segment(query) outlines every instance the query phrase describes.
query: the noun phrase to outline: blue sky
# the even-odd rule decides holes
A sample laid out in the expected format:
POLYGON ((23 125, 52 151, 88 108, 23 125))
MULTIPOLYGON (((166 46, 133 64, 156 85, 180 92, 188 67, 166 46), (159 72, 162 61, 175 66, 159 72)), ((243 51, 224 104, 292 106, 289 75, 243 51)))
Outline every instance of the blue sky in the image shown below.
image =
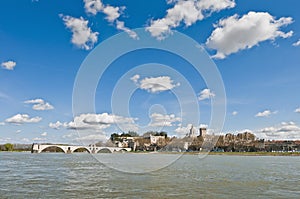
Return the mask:
MULTIPOLYGON (((131 129, 141 134, 148 130, 165 130, 171 135, 183 136, 193 124, 196 127, 210 124, 212 106, 211 102, 221 96, 216 91, 207 86, 202 76, 184 59, 166 51, 146 49, 129 53, 114 60, 103 74, 94 93, 95 97, 94 112, 84 111, 76 115, 72 108, 74 84, 84 60, 89 61, 89 55, 111 37, 122 32, 132 42, 139 41, 140 36, 135 28, 141 28, 152 38, 159 42, 167 41, 178 31, 199 43, 207 52, 221 75, 226 93, 226 115, 222 132, 238 133, 247 129, 262 138, 273 139, 300 139, 300 97, 298 93, 300 85, 300 14, 298 10, 300 3, 294 0, 280 1, 255 0, 251 1, 229 0, 168 0, 145 1, 133 0, 118 1, 90 0, 2 0, 0 8, 0 112, 0 143, 12 142, 17 143, 48 142, 73 143, 80 141, 90 142, 103 139, 115 132, 119 133, 131 129), (191 110, 183 111, 177 96, 178 92, 185 96, 191 96, 191 103, 187 100, 181 103, 190 103, 191 110), (126 107, 128 112, 125 116, 122 108, 126 107), (129 94, 129 99, 121 98, 129 94), (195 116, 201 118, 197 123, 195 116), (117 96, 113 100, 112 93, 117 96)), ((99 68, 106 53, 98 54, 99 68)), ((114 53, 115 48, 110 48, 107 53, 114 53)), ((89 83, 89 77, 85 80, 89 83)))

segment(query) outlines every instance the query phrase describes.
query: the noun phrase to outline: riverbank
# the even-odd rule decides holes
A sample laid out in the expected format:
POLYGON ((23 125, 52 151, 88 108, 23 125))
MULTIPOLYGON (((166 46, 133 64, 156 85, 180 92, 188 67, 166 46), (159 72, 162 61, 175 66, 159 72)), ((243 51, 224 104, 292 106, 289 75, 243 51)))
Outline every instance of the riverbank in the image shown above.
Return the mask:
MULTIPOLYGON (((300 156, 300 152, 198 152, 195 151, 191 152, 155 152, 157 154, 174 154, 191 155, 215 155, 234 156, 300 156)), ((154 152, 149 152, 149 153, 153 153, 154 152)))
MULTIPOLYGON (((146 154, 173 154, 192 155, 215 155, 234 156, 300 156, 300 152, 199 152, 195 151, 191 152, 165 152, 167 151, 161 152, 151 152, 143 151, 140 151, 136 152, 124 152, 127 153, 146 154)), ((30 153, 32 151, 19 150, 15 150, 13 151, 0 151, 0 153, 3 152, 21 153, 20 152, 26 153, 30 153)), ((79 153, 81 152, 76 152, 79 153)))
POLYGON ((209 155, 229 155, 246 156, 300 156, 300 152, 210 152, 209 155))

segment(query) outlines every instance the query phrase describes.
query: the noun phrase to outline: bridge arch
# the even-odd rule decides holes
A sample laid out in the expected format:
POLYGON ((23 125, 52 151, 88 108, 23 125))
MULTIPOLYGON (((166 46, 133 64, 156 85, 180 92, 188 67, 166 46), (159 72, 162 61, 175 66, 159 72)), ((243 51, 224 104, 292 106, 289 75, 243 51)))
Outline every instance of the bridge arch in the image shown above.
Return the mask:
POLYGON ((107 148, 101 148, 96 152, 99 153, 113 153, 113 151, 111 149, 107 148))
POLYGON ((66 153, 66 152, 64 148, 57 145, 52 145, 50 146, 46 146, 40 150, 41 154, 42 152, 46 152, 47 148, 49 151, 49 149, 53 149, 54 150, 55 149, 54 153, 55 152, 61 152, 66 153), (59 149, 59 151, 55 150, 58 149, 59 149))
POLYGON ((89 149, 86 147, 80 147, 73 149, 72 153, 81 152, 86 152, 91 153, 89 149))

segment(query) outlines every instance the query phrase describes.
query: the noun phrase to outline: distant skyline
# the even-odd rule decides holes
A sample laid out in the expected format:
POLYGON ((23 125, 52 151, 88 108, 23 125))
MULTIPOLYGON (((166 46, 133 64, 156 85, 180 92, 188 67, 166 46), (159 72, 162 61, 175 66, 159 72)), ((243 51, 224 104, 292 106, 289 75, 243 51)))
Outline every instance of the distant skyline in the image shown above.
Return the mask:
MULTIPOLYGON (((121 133, 120 129, 136 131, 141 134, 148 130, 166 131, 171 135, 183 136, 191 126, 197 127, 209 125, 211 117, 211 99, 219 98, 215 90, 208 87, 202 77, 195 73, 187 62, 169 53, 151 49, 129 53, 116 59, 102 76, 95 93, 95 105, 96 113, 88 112, 73 116, 72 103, 73 88, 76 76, 82 63, 91 52, 109 38, 124 31, 132 41, 139 40, 139 35, 135 28, 142 28, 155 39, 162 41, 173 35, 175 31, 181 32, 199 43, 207 52, 216 65, 222 77, 226 93, 227 107, 223 133, 234 133, 250 131, 260 138, 273 139, 300 139, 300 96, 297 92, 300 88, 300 14, 298 10, 300 2, 294 0, 280 1, 269 1, 255 0, 251 1, 231 0, 164 0, 150 1, 128 0, 123 1, 83 0, 2 0, 0 8, 0 83, 0 143, 21 143, 46 142, 73 143, 107 139, 111 133, 121 133), (200 123, 194 124, 192 114, 182 113, 175 92, 183 92, 187 89, 185 80, 189 82, 196 98, 200 114, 200 123), (118 115, 111 108, 113 91, 120 79, 124 88, 135 88, 129 101, 130 115, 118 115)), ((119 104, 125 100, 119 98, 114 102, 119 104)), ((189 103, 187 96, 185 103, 189 103)), ((113 53, 114 49, 107 50, 113 53)))

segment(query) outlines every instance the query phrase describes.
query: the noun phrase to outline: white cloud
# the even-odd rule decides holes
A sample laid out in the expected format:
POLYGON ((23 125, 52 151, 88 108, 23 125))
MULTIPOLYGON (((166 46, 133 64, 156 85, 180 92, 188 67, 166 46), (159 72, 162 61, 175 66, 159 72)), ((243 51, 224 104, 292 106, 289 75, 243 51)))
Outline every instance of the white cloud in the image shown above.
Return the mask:
POLYGON ((33 138, 33 141, 46 141, 46 138, 45 138, 35 137, 37 138, 33 138))
POLYGON ((75 18, 70 16, 66 16, 60 15, 60 16, 63 20, 66 27, 71 30, 72 34, 72 38, 71 41, 72 43, 80 48, 87 50, 90 50, 98 40, 98 32, 93 32, 89 26, 88 28, 88 20, 86 20, 82 17, 78 18, 75 18))
POLYGON ((46 102, 42 99, 35 99, 31 100, 28 100, 23 103, 29 104, 33 104, 32 109, 34 110, 38 110, 42 111, 46 110, 50 110, 54 109, 54 108, 50 103, 46 102))
POLYGON ((6 124, 4 122, 0 122, 0 126, 4 126, 6 124))
POLYGON ((35 110, 51 110, 55 108, 50 104, 47 102, 43 104, 37 104, 33 105, 32 109, 33 108, 35 110))
POLYGON ((121 9, 119 7, 115 7, 108 5, 103 8, 103 13, 107 15, 106 18, 109 22, 113 22, 120 17, 120 13, 119 12, 121 9))
POLYGON ((104 5, 103 4, 101 0, 84 0, 84 7, 87 13, 89 13, 95 15, 102 10, 103 10, 104 5))
POLYGON ((84 4, 85 10, 86 12, 90 14, 95 15, 99 12, 101 12, 105 14, 106 15, 106 19, 110 22, 113 22, 119 18, 123 9, 126 9, 123 7, 115 7, 108 5, 104 5, 102 2, 102 0, 84 0, 85 6, 84 4))
POLYGON ((135 75, 130 79, 138 85, 140 89, 147 90, 147 91, 152 93, 156 93, 173 89, 175 87, 179 86, 180 84, 181 83, 174 84, 172 79, 168 76, 151 77, 147 77, 139 81, 138 81, 140 77, 139 75, 135 75))
POLYGON ((270 110, 265 110, 261 112, 259 112, 254 116, 257 117, 268 117, 273 114, 276 114, 278 111, 271 112, 270 110))
POLYGON ((294 110, 296 111, 293 112, 300 113, 300 107, 294 110))
POLYGON ((44 100, 42 99, 31 99, 33 100, 28 100, 24 101, 24 103, 29 104, 33 104, 44 103, 44 100))
POLYGON ((130 81, 131 79, 134 83, 138 83, 139 78, 140 80, 140 75, 137 74, 130 78, 130 81))
POLYGON ((17 130, 16 133, 21 133, 22 131, 21 130, 17 130))
POLYGON ((215 97, 215 94, 209 89, 203 89, 200 93, 198 99, 198 100, 202 101, 200 100, 203 100, 215 97))
POLYGON ((62 127, 67 127, 67 123, 62 123, 59 121, 58 121, 54 123, 49 123, 49 127, 57 130, 61 128, 62 127))
POLYGON ((149 126, 160 127, 169 126, 173 126, 173 123, 178 122, 182 121, 181 120, 181 118, 175 116, 174 114, 166 115, 161 114, 157 113, 152 113, 150 117, 151 117, 151 122, 149 126))
POLYGON ((298 41, 292 44, 294 46, 300 46, 300 38, 298 41))
POLYGON ((125 6, 121 7, 108 5, 103 4, 102 0, 84 0, 85 6, 84 4, 85 10, 86 12, 90 14, 95 15, 99 12, 100 12, 106 15, 106 20, 111 23, 115 23, 117 29, 126 32, 131 38, 136 39, 138 39, 137 33, 133 31, 127 27, 126 27, 124 22, 119 20, 117 19, 119 19, 121 15, 123 10, 125 10, 125 6))
MULTIPOLYGON (((220 133, 220 135, 232 134, 237 135, 238 134, 242 134, 246 132, 250 133, 254 133, 254 134, 256 133, 249 129, 243 129, 241 130, 231 130, 220 133)), ((259 136, 258 138, 260 138, 259 136)))
POLYGON ((13 70, 16 65, 16 62, 12 61, 9 61, 1 63, 1 66, 5 69, 9 70, 13 70))
POLYGON ((238 112, 237 111, 233 111, 232 114, 234 116, 238 114, 238 112))
POLYGON ((235 6, 234 0, 170 0, 166 3, 171 4, 175 3, 174 7, 168 9, 165 17, 157 20, 152 20, 150 25, 145 29, 150 32, 152 36, 158 39, 164 39, 167 35, 171 33, 171 29, 178 27, 182 22, 186 27, 190 26, 198 21, 203 19, 207 16, 214 12, 217 12, 224 9, 231 8, 235 6))
POLYGON ((296 124, 293 122, 282 122, 281 124, 264 128, 259 130, 257 133, 261 135, 258 136, 261 136, 266 139, 289 139, 300 139, 300 127, 296 124))
POLYGON ((29 123, 36 123, 41 121, 43 119, 40 117, 35 117, 29 118, 31 117, 27 114, 19 114, 12 116, 12 117, 5 120, 5 122, 10 123, 18 124, 29 123))
POLYGON ((268 40, 274 40, 278 37, 285 38, 291 37, 294 31, 286 32, 280 31, 280 28, 289 24, 293 22, 292 17, 283 17, 277 20, 267 12, 254 12, 252 11, 239 18, 237 14, 221 20, 215 25, 215 29, 207 40, 206 45, 210 48, 214 49, 218 52, 212 57, 222 59, 231 54, 242 50, 251 48, 257 45, 261 42, 268 40))
POLYGON ((47 136, 47 132, 44 132, 40 135, 44 137, 47 136))
POLYGON ((112 126, 113 125, 117 125, 121 130, 125 132, 130 130, 135 131, 139 130, 135 122, 136 119, 133 118, 120 116, 106 113, 98 114, 89 113, 87 114, 82 114, 78 116, 75 117, 74 120, 68 123, 60 123, 62 122, 58 121, 55 123, 51 123, 50 122, 49 127, 56 129, 58 129, 62 127, 65 127, 69 129, 86 130, 94 130, 100 132, 112 126))
POLYGON ((117 20, 116 22, 116 26, 118 30, 121 30, 127 33, 130 37, 134 39, 138 39, 138 37, 137 33, 126 27, 125 28, 124 22, 120 21, 117 20))

